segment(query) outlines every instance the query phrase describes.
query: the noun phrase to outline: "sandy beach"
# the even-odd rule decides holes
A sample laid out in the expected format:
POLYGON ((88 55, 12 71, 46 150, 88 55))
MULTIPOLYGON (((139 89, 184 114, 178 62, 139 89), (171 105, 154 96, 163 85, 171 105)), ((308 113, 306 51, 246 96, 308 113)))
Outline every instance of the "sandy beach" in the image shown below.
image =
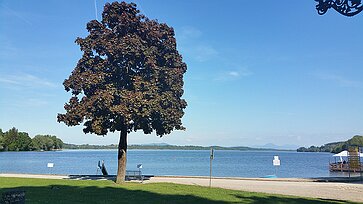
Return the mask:
MULTIPOLYGON (((361 182, 346 183, 342 182, 317 182, 316 180, 310 179, 281 178, 275 179, 250 178, 212 178, 212 187, 254 192, 261 192, 275 194, 298 196, 316 198, 339 200, 346 200, 358 202, 363 202, 363 183, 361 182)), ((142 183, 154 183, 167 182, 181 184, 205 186, 209 186, 209 177, 192 177, 170 176, 156 176, 149 179, 150 180, 146 180, 142 183)), ((106 179, 101 176, 99 177, 91 177, 83 176, 77 177, 65 175, 47 175, 25 174, 0 174, 0 177, 40 178, 53 179, 106 179)), ((107 179, 112 179, 112 177, 108 177, 107 179)))
MULTIPOLYGON (((212 179, 212 187, 255 192, 261 192, 275 194, 299 196, 305 197, 329 199, 340 200, 346 200, 358 202, 363 202, 363 183, 359 182, 353 183, 325 182, 317 182, 307 179, 263 179, 257 178, 255 179, 251 178, 246 179, 228 178, 219 178, 217 179, 212 179)), ((209 186, 209 178, 177 177, 152 177, 148 182, 167 182, 192 185, 209 186)))

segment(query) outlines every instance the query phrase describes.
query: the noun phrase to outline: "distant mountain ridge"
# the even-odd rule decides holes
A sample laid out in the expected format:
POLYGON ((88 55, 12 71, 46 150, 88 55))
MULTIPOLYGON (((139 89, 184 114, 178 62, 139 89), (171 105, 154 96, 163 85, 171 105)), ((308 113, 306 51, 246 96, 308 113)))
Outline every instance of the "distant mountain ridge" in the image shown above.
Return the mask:
POLYGON ((295 150, 300 147, 299 146, 290 144, 280 145, 276 145, 272 143, 267 143, 267 144, 260 146, 254 146, 252 147, 259 148, 273 149, 284 150, 295 150))
POLYGON ((148 146, 167 146, 170 144, 166 143, 151 143, 149 144, 141 144, 139 145, 148 146))

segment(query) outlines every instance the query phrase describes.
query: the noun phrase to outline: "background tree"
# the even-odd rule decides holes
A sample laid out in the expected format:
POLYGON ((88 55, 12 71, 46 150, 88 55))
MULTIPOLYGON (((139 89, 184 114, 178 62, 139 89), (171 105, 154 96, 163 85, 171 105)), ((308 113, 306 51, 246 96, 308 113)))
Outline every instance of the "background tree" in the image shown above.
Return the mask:
POLYGON ((64 144, 63 141, 55 136, 51 136, 51 138, 53 141, 53 149, 57 149, 56 150, 62 149, 64 144))
POLYGON ((31 138, 29 137, 28 133, 24 132, 19 132, 17 131, 19 130, 14 127, 8 131, 4 133, 3 143, 4 145, 4 149, 7 151, 25 151, 29 150, 29 146, 31 142, 31 138))
POLYGON ((64 144, 63 141, 55 136, 47 135, 39 135, 35 136, 32 140, 29 136, 28 133, 24 132, 20 132, 14 127, 4 133, 3 133, 1 128, 0 130, 0 151, 20 151, 39 150, 50 151, 48 150, 62 149, 64 144))
POLYGON ((308 148, 302 147, 296 150, 299 152, 325 152, 338 153, 344 150, 348 150, 349 146, 363 147, 363 136, 357 135, 355 135, 350 139, 346 141, 328 143, 319 147, 312 146, 308 148))
POLYGON ((125 178, 127 143, 127 134, 132 131, 142 130, 146 134, 150 134, 155 130, 156 134, 160 137, 176 129, 183 130, 181 119, 187 104, 185 100, 181 98, 183 94, 183 76, 187 68, 176 48, 174 29, 163 23, 159 23, 155 20, 150 20, 141 14, 134 3, 115 3, 105 5, 101 22, 93 20, 86 25, 89 35, 85 38, 77 38, 76 42, 84 53, 72 73, 63 83, 66 91, 70 91, 73 95, 65 106, 66 114, 58 114, 58 122, 63 122, 70 127, 84 123, 84 132, 105 135, 109 132, 120 131, 120 137, 118 151, 117 183, 123 182, 125 178))
POLYGON ((361 147, 362 146, 363 148, 363 136, 357 135, 355 135, 355 136, 347 141, 347 145, 352 146, 357 146, 361 147))
POLYGON ((63 144, 62 140, 61 140, 55 136, 45 135, 36 135, 32 140, 32 145, 31 143, 32 150, 42 150, 47 151, 59 149, 62 149, 63 145, 63 144))
POLYGON ((4 136, 3 138, 4 132, 3 134, 1 127, 0 130, 0 151, 3 151, 4 149, 4 136))

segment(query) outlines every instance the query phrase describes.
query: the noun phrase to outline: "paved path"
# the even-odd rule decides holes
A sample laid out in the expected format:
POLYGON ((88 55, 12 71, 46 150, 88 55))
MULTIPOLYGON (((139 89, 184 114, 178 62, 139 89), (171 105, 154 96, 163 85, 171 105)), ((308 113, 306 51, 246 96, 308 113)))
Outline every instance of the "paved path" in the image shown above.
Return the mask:
MULTIPOLYGON (((302 179, 280 179, 276 180, 268 179, 239 179, 221 178, 212 180, 212 187, 218 187, 228 189, 257 192, 297 196, 316 198, 332 199, 337 200, 346 200, 358 202, 363 202, 363 183, 348 183, 326 182, 313 182, 312 180, 302 179)), ((191 177, 152 177, 147 183, 167 182, 192 185, 209 186, 209 178, 191 177)))
MULTIPOLYGON (((363 183, 361 182, 350 183, 334 182, 316 182, 316 180, 308 179, 283 178, 275 179, 249 178, 214 178, 212 181, 212 187, 255 192, 260 192, 285 195, 289 195, 307 197, 340 200, 346 200, 358 202, 363 202, 363 183)), ((166 176, 157 176, 143 182, 148 183, 168 182, 172 183, 192 185, 209 186, 209 177, 188 177, 166 176)), ((57 175, 47 175, 25 174, 0 174, 0 177, 40 178, 53 179, 69 179, 92 180, 97 180, 114 179, 114 177, 90 176, 79 176, 57 175)))

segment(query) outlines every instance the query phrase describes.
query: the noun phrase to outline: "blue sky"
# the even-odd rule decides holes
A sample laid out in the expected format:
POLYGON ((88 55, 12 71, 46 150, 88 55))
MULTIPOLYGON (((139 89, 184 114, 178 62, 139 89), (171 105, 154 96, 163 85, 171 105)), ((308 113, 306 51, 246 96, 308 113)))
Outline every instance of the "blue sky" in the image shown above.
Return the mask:
MULTIPOLYGON (((315 0, 295 1, 282 0, 278 1, 188 1, 137 0, 138 8, 147 16, 174 27, 179 50, 188 66, 188 70, 185 76, 185 95, 188 105, 183 121, 187 131, 176 131, 160 139, 154 135, 144 135, 140 132, 130 134, 128 143, 137 144, 163 142, 182 145, 190 144, 198 145, 250 146, 272 143, 279 145, 289 144, 302 145, 321 145, 328 142, 346 140, 356 134, 363 134, 363 71, 362 67, 363 41, 363 13, 351 18, 343 16, 331 9, 323 17, 317 14, 315 0)), ((81 55, 79 48, 74 42, 77 36, 84 37, 88 34, 85 28, 87 22, 96 18, 95 0, 69 1, 42 0, 22 1, 0 0, 0 128, 7 130, 14 126, 32 136, 39 134, 52 134, 69 143, 109 144, 118 142, 118 134, 109 134, 103 138, 93 135, 85 135, 82 131, 82 126, 70 127, 56 121, 57 113, 64 113, 63 105, 71 97, 70 93, 65 92, 62 83, 70 74, 81 55)), ((97 14, 100 19, 105 0, 97 0, 97 14)))

